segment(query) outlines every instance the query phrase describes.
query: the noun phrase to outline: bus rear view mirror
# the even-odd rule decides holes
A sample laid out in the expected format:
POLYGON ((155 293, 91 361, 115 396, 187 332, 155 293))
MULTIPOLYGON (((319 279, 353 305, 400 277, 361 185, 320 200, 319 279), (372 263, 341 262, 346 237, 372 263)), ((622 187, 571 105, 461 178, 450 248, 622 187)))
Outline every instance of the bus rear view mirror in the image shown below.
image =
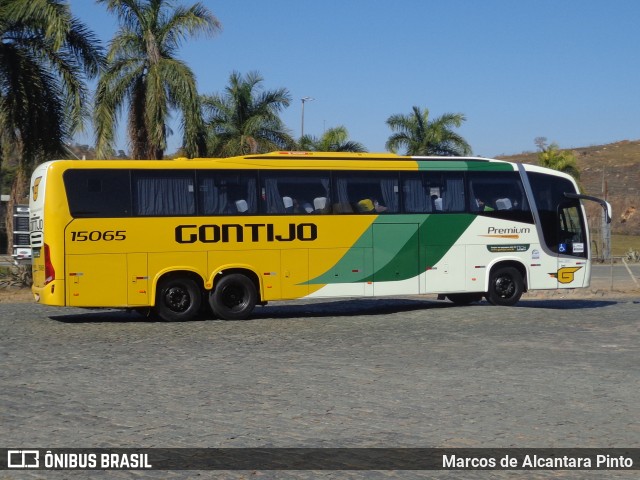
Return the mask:
POLYGON ((610 203, 602 199, 595 197, 587 195, 573 193, 569 192, 565 192, 564 196, 568 198, 583 200, 593 201, 600 204, 605 212, 606 218, 606 222, 607 224, 611 223, 612 215, 612 208, 610 203))

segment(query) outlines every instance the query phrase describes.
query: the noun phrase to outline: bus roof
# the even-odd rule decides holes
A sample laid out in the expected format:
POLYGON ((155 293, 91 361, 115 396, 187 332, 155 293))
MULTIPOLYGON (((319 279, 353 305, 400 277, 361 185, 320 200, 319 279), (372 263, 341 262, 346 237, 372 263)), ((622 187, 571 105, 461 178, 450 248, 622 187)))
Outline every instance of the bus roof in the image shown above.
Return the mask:
POLYGON ((500 160, 478 157, 410 156, 402 156, 390 153, 365 153, 280 151, 271 153, 221 158, 177 158, 173 160, 126 160, 122 159, 104 160, 61 160, 52 162, 63 168, 131 168, 142 169, 175 168, 204 168, 211 167, 225 169, 286 168, 304 169, 333 170, 427 170, 435 169, 452 170, 507 170, 511 171, 516 170, 515 164, 500 160))

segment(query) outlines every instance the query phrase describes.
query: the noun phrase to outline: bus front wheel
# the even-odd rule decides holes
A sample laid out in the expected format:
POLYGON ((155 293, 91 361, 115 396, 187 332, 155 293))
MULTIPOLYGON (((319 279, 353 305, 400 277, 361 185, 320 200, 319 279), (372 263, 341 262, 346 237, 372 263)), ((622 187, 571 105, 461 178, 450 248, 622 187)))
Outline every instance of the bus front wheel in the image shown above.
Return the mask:
POLYGON ((192 279, 187 277, 170 277, 170 278, 162 280, 158 286, 156 301, 154 311, 163 321, 188 321, 194 318, 198 314, 201 304, 201 293, 196 282, 192 279))
POLYGON ((214 290, 210 293, 209 302, 213 313, 220 318, 227 320, 243 320, 249 317, 257 302, 257 291, 254 282, 246 276, 242 274, 234 273, 223 277, 217 284, 214 290))
POLYGON ((519 270, 513 267, 500 267, 491 273, 489 284, 489 289, 485 297, 489 303, 499 306, 511 306, 518 302, 524 290, 524 283, 522 275, 519 270))

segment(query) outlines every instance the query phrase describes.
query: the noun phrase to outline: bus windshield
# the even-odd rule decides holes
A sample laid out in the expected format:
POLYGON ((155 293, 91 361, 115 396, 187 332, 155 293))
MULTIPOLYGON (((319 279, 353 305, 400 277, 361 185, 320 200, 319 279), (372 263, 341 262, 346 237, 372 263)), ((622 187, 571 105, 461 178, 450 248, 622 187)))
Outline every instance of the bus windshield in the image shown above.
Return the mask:
POLYGON ((551 176, 536 172, 529 172, 528 175, 537 208, 544 240, 547 248, 553 253, 588 258, 588 249, 586 227, 579 200, 566 198, 565 192, 575 192, 575 187, 571 181, 563 177, 551 176))

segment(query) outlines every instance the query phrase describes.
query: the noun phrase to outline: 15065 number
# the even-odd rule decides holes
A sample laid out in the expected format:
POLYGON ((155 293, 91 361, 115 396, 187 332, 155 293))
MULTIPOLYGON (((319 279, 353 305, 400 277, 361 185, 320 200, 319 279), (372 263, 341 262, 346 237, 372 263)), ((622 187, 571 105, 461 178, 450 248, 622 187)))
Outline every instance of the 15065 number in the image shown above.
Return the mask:
POLYGON ((126 239, 126 231, 122 230, 116 231, 71 231, 72 238, 70 240, 79 242, 90 241, 121 241, 126 239))

